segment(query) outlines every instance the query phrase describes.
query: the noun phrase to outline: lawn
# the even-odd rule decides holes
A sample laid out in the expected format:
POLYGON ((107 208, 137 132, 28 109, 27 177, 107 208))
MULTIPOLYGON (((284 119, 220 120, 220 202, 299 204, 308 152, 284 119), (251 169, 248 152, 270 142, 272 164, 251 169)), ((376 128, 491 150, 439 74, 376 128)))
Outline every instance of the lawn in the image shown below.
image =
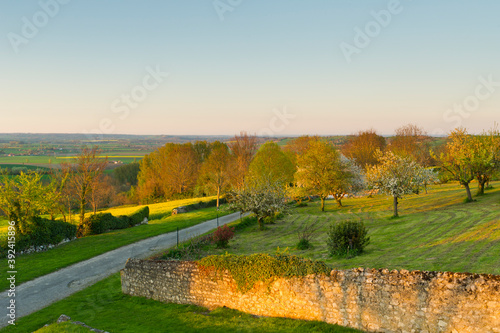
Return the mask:
MULTIPOLYGON (((350 329, 315 321, 305 321, 279 318, 259 317, 254 316, 226 308, 222 308, 211 311, 201 307, 189 305, 167 304, 152 300, 122 294, 119 274, 115 274, 110 277, 61 301, 53 304, 37 312, 18 320, 15 325, 4 328, 1 332, 33 332, 47 324, 55 321, 62 313, 76 321, 80 321, 92 327, 111 332, 153 333, 160 332, 293 332, 361 332, 356 330, 350 329)), ((39 332, 64 332, 56 327, 54 329, 46 328, 39 332)))
MULTIPOLYGON (((126 229, 116 230, 103 234, 85 237, 62 245, 49 251, 20 256, 16 257, 17 280, 19 284, 87 259, 112 250, 147 238, 192 226, 217 217, 217 211, 215 207, 207 208, 173 216, 164 215, 169 207, 177 207, 179 203, 186 204, 191 201, 199 203, 200 199, 188 199, 190 200, 175 201, 153 205, 152 212, 158 216, 156 219, 150 220, 149 224, 126 229)), ((128 210, 135 211, 138 207, 110 209, 111 213, 122 214, 128 210)), ((0 270, 7 271, 7 260, 0 260, 0 270)), ((8 285, 8 280, 0 280, 0 290, 5 290, 8 285)), ((223 210, 219 212, 219 216, 229 213, 223 210)))
POLYGON ((231 253, 236 254, 250 254, 258 252, 275 253, 278 248, 300 256, 323 261, 333 268, 342 269, 357 267, 465 272, 500 274, 500 183, 496 181, 494 189, 488 190, 484 196, 476 197, 477 201, 467 204, 463 203, 466 191, 456 184, 437 185, 430 188, 428 194, 412 195, 400 201, 400 218, 391 219, 392 199, 386 196, 378 195, 372 198, 355 198, 343 200, 344 207, 339 208, 334 201, 327 201, 326 212, 321 212, 319 202, 309 203, 307 207, 295 208, 283 219, 273 224, 266 225, 266 230, 260 232, 256 225, 247 228, 232 240, 228 249, 218 250, 211 247, 199 255, 231 253), (363 220, 368 229, 371 240, 364 253, 358 257, 341 259, 330 257, 326 245, 327 233, 331 224, 337 221, 354 218, 363 220), (314 248, 307 250, 297 250, 298 232, 307 223, 317 229, 311 239, 314 248))

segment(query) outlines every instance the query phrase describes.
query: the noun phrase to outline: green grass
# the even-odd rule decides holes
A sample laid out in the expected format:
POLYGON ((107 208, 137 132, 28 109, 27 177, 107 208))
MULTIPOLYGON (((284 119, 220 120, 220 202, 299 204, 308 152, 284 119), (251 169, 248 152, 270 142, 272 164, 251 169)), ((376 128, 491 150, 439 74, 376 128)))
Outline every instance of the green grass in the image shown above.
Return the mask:
MULTIPOLYGON (((143 225, 131 228, 113 231, 103 234, 81 238, 71 242, 67 243, 45 252, 19 256, 16 259, 16 268, 18 272, 17 279, 18 284, 31 280, 37 277, 42 276, 73 264, 82 261, 123 246, 134 243, 138 241, 168 232, 175 231, 178 226, 180 230, 217 217, 216 207, 212 207, 183 214, 171 216, 149 221, 149 225, 143 225)), ((0 271, 7 271, 7 260, 0 260, 0 271)), ((7 280, 0 280, 0 290, 5 290, 8 285, 7 280)), ((219 216, 226 214, 228 212, 220 211, 219 216)))
POLYGON ((60 333, 58 332, 64 333, 68 332, 75 333, 82 333, 91 332, 91 330, 75 324, 69 322, 66 322, 62 323, 55 323, 37 330, 35 333, 60 333))
POLYGON ((428 194, 412 195, 400 201, 400 218, 391 219, 392 199, 386 196, 378 195, 373 198, 355 198, 343 200, 344 207, 338 208, 334 201, 327 201, 326 212, 322 213, 319 208, 319 202, 308 203, 307 207, 291 209, 291 214, 273 224, 266 225, 266 231, 259 231, 257 225, 252 226, 237 234, 229 244, 229 248, 220 250, 210 247, 200 256, 228 253, 237 254, 250 254, 258 252, 275 253, 277 248, 283 249, 287 248, 289 253, 326 262, 331 268, 342 269, 357 267, 465 272, 500 274, 500 183, 496 182, 493 189, 488 191, 474 202, 466 204, 462 203, 466 191, 457 184, 449 184, 431 187, 428 194), (329 256, 326 245, 328 228, 333 222, 352 218, 358 218, 365 222, 371 241, 362 255, 352 258, 337 258, 329 256), (296 249, 299 241, 297 232, 304 223, 312 223, 317 229, 311 240, 313 248, 306 250, 296 249))
MULTIPOLYGON (((61 301, 55 303, 31 315, 18 319, 15 326, 5 327, 1 332, 30 332, 35 331, 48 323, 55 322, 61 314, 65 314, 74 320, 83 322, 91 327, 112 332, 139 332, 143 333, 170 332, 303 332, 361 332, 356 330, 345 328, 316 321, 305 321, 279 318, 257 317, 237 311, 225 308, 221 308, 211 311, 201 307, 190 305, 166 304, 156 301, 138 297, 132 297, 121 293, 120 279, 119 274, 115 274, 110 277, 61 301)), ((43 332, 61 332, 48 330, 43 332)))

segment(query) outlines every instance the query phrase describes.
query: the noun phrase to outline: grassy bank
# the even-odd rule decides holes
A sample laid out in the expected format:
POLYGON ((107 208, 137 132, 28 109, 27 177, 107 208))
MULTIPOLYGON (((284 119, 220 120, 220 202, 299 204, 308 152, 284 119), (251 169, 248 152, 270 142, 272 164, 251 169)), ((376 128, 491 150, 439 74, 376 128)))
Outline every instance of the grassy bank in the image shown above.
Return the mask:
POLYGON ((325 261, 329 266, 338 269, 357 267, 465 272, 500 274, 500 183, 493 184, 496 188, 488 190, 486 195, 477 197, 475 202, 464 204, 465 191, 456 184, 437 185, 430 188, 428 194, 424 194, 408 196, 400 202, 400 218, 391 219, 392 199, 386 196, 378 195, 373 198, 354 198, 343 200, 344 206, 340 208, 332 201, 328 201, 326 213, 320 211, 319 202, 308 203, 308 207, 294 208, 285 218, 267 226, 266 231, 259 231, 257 224, 238 233, 228 249, 219 250, 208 246, 200 255, 231 253, 236 254, 250 254, 258 252, 275 253, 277 248, 286 249, 290 253, 317 260, 325 261), (361 219, 368 229, 371 242, 367 247, 365 253, 358 257, 342 259, 330 257, 326 246, 327 233, 332 222, 353 218, 361 219), (296 246, 299 240, 298 232, 306 223, 316 228, 311 240, 314 247, 308 250, 297 250, 296 246))

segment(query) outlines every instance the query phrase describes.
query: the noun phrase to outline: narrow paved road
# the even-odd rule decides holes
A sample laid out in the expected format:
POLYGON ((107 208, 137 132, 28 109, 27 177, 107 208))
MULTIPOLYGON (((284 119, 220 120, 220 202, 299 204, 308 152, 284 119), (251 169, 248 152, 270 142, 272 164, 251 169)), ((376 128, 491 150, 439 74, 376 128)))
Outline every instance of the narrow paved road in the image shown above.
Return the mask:
MULTIPOLYGON (((177 241, 177 235, 175 231, 143 240, 111 251, 82 262, 73 265, 17 286, 15 299, 16 311, 16 319, 28 315, 89 286, 121 270, 124 266, 128 258, 145 258, 165 249, 175 246, 177 241)), ((217 227, 217 220, 213 219, 185 229, 179 230, 179 238, 181 242, 205 233, 217 227)), ((7 291, 0 294, 0 305, 1 309, 0 328, 8 325, 7 309, 10 299, 7 291)), ((219 225, 223 225, 234 221, 240 218, 240 213, 235 213, 219 218, 219 225)))

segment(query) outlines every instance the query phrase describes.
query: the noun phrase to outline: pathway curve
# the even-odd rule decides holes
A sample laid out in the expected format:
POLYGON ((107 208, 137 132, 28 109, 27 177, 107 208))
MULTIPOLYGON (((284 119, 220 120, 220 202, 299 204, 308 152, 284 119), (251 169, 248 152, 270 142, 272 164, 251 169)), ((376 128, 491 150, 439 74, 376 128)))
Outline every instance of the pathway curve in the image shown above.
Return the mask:
MULTIPOLYGON (((15 299, 16 311, 16 319, 28 315, 89 286, 121 270, 124 266, 128 258, 146 258, 165 249, 175 246, 177 241, 177 234, 175 231, 143 240, 105 253, 84 261, 80 262, 46 275, 24 283, 16 287, 15 299)), ((179 230, 179 241, 181 242, 205 233, 217 227, 217 219, 213 219, 188 228, 179 230)), ((0 328, 8 325, 7 309, 10 299, 7 291, 0 294, 0 306, 2 315, 0 319, 0 328)), ((241 217, 239 212, 218 218, 219 226, 235 221, 241 217)))

